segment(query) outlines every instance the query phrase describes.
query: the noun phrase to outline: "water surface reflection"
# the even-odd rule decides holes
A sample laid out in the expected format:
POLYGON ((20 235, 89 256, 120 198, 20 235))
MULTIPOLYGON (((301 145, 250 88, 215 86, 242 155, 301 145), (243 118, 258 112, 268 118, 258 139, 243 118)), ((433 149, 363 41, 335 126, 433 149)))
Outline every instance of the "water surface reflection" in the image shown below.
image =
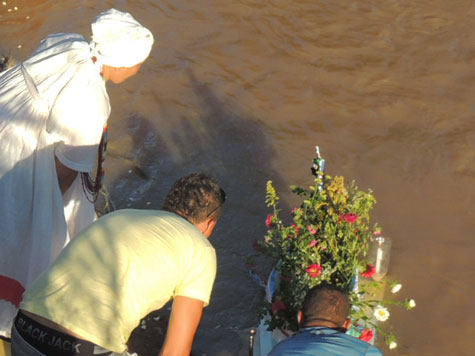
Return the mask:
POLYGON ((123 85, 109 88, 112 103, 110 156, 107 161, 109 190, 117 207, 159 207, 169 185, 177 177, 194 170, 205 170, 216 175, 229 193, 229 204, 213 240, 218 250, 220 268, 212 303, 206 312, 195 346, 197 353, 212 355, 247 355, 247 329, 256 323, 254 312, 262 292, 247 276, 246 259, 251 252, 251 240, 264 234, 263 221, 267 213, 264 203, 265 181, 273 179, 287 206, 295 203, 286 190, 290 183, 309 185, 308 166, 317 143, 328 161, 328 172, 356 180, 361 189, 372 188, 378 200, 374 216, 394 242, 390 273, 404 284, 401 292, 417 299, 417 308, 412 312, 394 311, 387 325, 399 335, 399 348, 389 353, 396 355, 433 355, 438 353, 471 355, 469 341, 475 330, 469 321, 475 312, 470 296, 474 293, 474 179, 475 139, 474 120, 475 10, 472 1, 406 0, 330 2, 326 1, 243 0, 169 1, 71 1, 59 3, 48 1, 16 1, 19 11, 9 13, 0 6, 1 48, 22 59, 35 48, 40 38, 51 32, 74 31, 88 35, 90 22, 98 12, 112 6, 130 11, 152 30, 158 42, 139 75, 123 85))

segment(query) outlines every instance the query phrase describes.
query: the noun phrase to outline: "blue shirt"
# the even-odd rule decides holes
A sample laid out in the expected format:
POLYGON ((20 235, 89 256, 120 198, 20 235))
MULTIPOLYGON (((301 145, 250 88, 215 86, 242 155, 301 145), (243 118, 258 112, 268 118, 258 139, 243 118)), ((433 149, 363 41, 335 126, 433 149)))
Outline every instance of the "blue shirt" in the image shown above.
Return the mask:
POLYGON ((310 327, 302 329, 297 333, 276 345, 272 350, 268 356, 382 356, 381 351, 373 345, 341 332, 330 328, 322 327, 310 327))

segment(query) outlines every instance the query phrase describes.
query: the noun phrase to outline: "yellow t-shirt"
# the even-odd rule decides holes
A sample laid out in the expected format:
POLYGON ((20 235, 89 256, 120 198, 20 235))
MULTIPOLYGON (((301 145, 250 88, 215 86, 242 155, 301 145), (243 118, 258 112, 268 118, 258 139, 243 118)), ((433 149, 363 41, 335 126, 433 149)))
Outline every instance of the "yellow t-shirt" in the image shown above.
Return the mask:
POLYGON ((216 252, 205 236, 193 225, 178 215, 165 211, 127 209, 114 212, 104 216, 81 233, 65 248, 50 269, 43 273, 31 288, 27 290, 21 308, 56 322, 87 340, 115 352, 123 352, 127 349, 126 343, 132 331, 149 312, 159 309, 173 297, 179 295, 201 300, 208 305, 216 271, 216 252))

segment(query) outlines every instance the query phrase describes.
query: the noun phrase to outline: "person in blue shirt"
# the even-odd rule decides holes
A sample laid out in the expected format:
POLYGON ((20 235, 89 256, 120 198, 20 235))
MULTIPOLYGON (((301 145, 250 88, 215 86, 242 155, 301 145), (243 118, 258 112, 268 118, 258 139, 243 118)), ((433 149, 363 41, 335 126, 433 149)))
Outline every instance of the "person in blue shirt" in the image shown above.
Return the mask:
POLYGON ((373 345, 346 334, 345 333, 352 321, 348 318, 350 307, 348 294, 342 289, 333 285, 322 283, 309 290, 306 296, 303 304, 303 308, 298 314, 298 319, 301 326, 299 332, 279 343, 272 349, 268 356, 382 356, 381 351, 373 345))

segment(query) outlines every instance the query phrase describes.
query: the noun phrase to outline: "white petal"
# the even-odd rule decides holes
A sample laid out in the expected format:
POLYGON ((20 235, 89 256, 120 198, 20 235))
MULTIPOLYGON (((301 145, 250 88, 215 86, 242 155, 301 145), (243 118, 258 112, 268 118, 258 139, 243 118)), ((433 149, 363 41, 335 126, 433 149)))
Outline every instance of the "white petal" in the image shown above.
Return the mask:
POLYGON ((390 314, 389 313, 387 309, 388 308, 383 307, 379 305, 379 306, 376 307, 373 314, 375 318, 379 321, 386 321, 389 317, 390 314))
POLYGON ((391 294, 392 292, 393 294, 396 293, 402 288, 402 284, 397 284, 393 286, 391 290, 391 294))

